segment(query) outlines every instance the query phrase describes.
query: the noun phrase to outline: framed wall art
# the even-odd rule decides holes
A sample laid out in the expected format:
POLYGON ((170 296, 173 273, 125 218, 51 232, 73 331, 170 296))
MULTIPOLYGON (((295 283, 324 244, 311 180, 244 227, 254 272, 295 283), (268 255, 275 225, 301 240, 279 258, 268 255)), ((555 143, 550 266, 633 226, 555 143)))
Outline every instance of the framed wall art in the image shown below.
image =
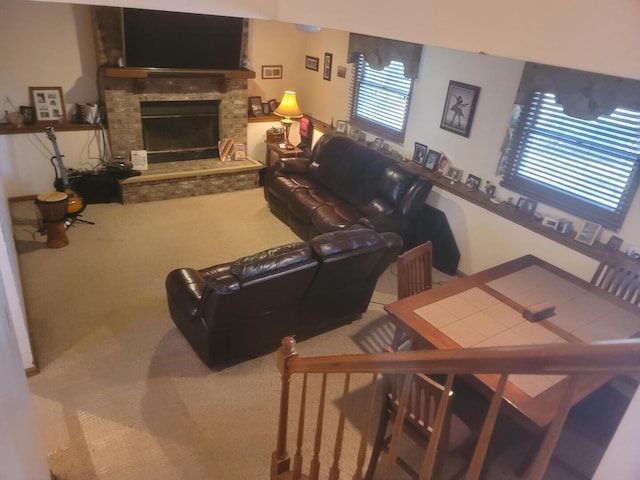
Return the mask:
POLYGON ((283 69, 282 65, 262 65, 262 79, 282 79, 283 73, 283 69))
POLYGON ((339 133, 346 133, 347 131, 347 122, 343 120, 338 120, 336 123, 336 132, 339 133))
POLYGON ((477 176, 472 174, 468 174, 467 178, 465 183, 466 187, 472 190, 478 190, 481 183, 481 178, 477 176))
POLYGON ((29 87, 30 100, 34 108, 37 121, 66 121, 66 113, 62 91, 62 87, 29 87))
POLYGON ((305 59, 305 68, 308 69, 315 71, 319 71, 319 59, 318 57, 306 56, 305 59))
POLYGON ((325 80, 331 81, 332 61, 332 57, 333 57, 332 53, 325 53, 324 56, 323 77, 324 81, 325 80))
POLYGON ((447 92, 442 116, 440 128, 469 138, 469 136, 477 103, 480 90, 480 87, 470 85, 450 80, 447 92))

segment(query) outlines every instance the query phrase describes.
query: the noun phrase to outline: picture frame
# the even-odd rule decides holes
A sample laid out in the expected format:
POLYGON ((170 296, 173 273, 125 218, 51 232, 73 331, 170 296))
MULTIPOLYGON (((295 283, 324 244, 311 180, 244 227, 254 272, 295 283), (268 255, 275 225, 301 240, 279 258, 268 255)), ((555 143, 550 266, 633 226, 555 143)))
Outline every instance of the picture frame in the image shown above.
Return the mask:
POLYGON ((346 66, 339 65, 341 66, 337 66, 336 75, 340 78, 346 78, 346 66))
POLYGON ((343 133, 343 134, 347 132, 347 122, 343 120, 338 120, 336 123, 336 132, 339 133, 343 133))
POLYGON ((384 139, 380 137, 376 137, 373 142, 372 144, 372 148, 379 150, 381 149, 384 143, 384 139))
POLYGON ((305 68, 311 70, 315 71, 319 71, 319 58, 317 57, 309 56, 305 56, 305 68))
POLYGON ((248 98, 249 107, 248 105, 249 114, 255 117, 263 117, 262 101, 260 96, 252 96, 248 98))
POLYGON ((422 167, 425 163, 428 149, 427 145, 422 144, 418 142, 415 142, 414 148, 414 152, 411 162, 422 167))
POLYGON ((445 176, 445 178, 449 179, 452 183, 459 182, 462 176, 462 169, 456 167, 450 166, 445 176))
POLYGON ((606 245, 606 249, 609 250, 614 251, 618 251, 622 245, 623 243, 623 239, 614 235, 612 235, 608 241, 606 245))
POLYGON ((36 121, 66 121, 67 119, 62 87, 29 87, 29 94, 31 105, 35 110, 35 117, 36 121))
POLYGON ((442 152, 438 161, 436 169, 436 173, 439 175, 446 175, 444 174, 448 171, 449 165, 449 160, 447 156, 443 153, 442 152))
POLYGON ((440 152, 430 149, 427 154, 426 159, 424 165, 425 168, 432 171, 436 169, 441 156, 440 152))
POLYGON ((468 174, 465 184, 465 185, 468 189, 476 191, 479 189, 481 182, 481 178, 477 176, 472 174, 468 174))
POLYGON ((358 140, 360 136, 361 131, 358 128, 351 126, 349 132, 349 136, 355 140, 358 140))
POLYGON ((262 103, 262 114, 266 116, 271 114, 270 106, 268 102, 264 102, 266 103, 262 103))
POLYGON ((487 183, 484 188, 484 193, 491 198, 494 197, 496 189, 496 186, 488 182, 487 183))
POLYGON ((271 99, 268 101, 270 112, 271 113, 273 113, 277 108, 279 104, 278 103, 276 99, 271 99))
POLYGON ((585 220, 583 225, 581 229, 576 233, 575 240, 579 242, 590 246, 594 244, 596 239, 602 228, 600 224, 593 222, 585 220))
POLYGON ((517 209, 521 209, 523 208, 525 203, 527 200, 527 198, 525 197, 520 197, 517 202, 516 207, 517 209))
POLYGON ((333 54, 331 53, 325 52, 324 56, 323 77, 324 80, 331 81, 332 61, 333 54))
POLYGON ((263 65, 261 68, 261 73, 262 79, 283 79, 283 65, 263 65))
POLYGON ((440 128, 465 137, 469 137, 478 100, 480 87, 470 85, 451 80, 449 83, 445 100, 441 121, 440 128))
POLYGON ((533 216, 537 207, 537 201, 530 199, 525 199, 522 205, 521 206, 521 211, 525 213, 527 215, 533 216))

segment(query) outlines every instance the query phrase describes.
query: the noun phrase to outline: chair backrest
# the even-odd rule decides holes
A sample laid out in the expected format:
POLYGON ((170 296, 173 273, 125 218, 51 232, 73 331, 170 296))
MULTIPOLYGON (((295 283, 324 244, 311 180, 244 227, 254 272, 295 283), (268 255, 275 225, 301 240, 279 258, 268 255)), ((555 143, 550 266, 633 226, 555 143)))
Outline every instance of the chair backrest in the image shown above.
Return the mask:
POLYGON ((636 306, 640 306, 640 260, 624 256, 617 252, 605 256, 599 265, 591 281, 592 284, 636 306))
POLYGON ((398 289, 398 298, 401 299, 415 294, 428 289, 432 288, 432 243, 429 241, 413 248, 398 256, 397 261, 398 289))

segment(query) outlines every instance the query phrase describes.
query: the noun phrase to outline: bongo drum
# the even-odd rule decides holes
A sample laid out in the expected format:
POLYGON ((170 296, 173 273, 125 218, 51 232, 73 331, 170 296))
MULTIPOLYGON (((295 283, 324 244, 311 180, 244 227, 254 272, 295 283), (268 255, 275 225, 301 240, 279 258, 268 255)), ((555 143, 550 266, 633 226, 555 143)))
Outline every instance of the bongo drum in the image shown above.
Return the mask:
POLYGON ((53 191, 45 194, 38 195, 35 202, 38 209, 47 234, 47 240, 46 244, 48 248, 60 248, 68 245, 69 241, 66 234, 64 222, 67 213, 68 199, 68 194, 57 191, 53 191))

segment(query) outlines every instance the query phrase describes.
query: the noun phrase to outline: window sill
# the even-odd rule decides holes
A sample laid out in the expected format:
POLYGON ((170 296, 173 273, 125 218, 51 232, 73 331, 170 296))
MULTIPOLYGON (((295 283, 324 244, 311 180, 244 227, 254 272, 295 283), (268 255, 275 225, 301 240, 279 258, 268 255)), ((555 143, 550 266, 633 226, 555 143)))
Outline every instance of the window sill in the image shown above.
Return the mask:
MULTIPOLYGON (((406 161, 402 163, 410 170, 430 179, 434 185, 461 198, 532 231, 596 260, 600 261, 608 251, 604 243, 596 242, 591 246, 575 241, 575 230, 563 234, 543 225, 541 221, 530 215, 524 213, 512 205, 503 202, 499 204, 492 203, 487 195, 480 191, 469 190, 462 181, 453 183, 448 179, 406 161)), ((619 255, 625 255, 621 251, 619 255)))

